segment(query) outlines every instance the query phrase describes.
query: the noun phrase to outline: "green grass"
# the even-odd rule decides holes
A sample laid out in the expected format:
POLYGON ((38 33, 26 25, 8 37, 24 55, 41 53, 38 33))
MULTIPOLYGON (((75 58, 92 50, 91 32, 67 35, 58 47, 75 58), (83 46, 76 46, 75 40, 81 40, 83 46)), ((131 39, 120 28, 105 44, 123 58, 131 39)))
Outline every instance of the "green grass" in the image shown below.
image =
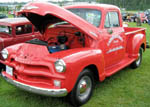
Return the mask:
MULTIPOLYGON (((112 76, 108 78, 103 82, 101 83, 97 82, 93 95, 89 102, 82 106, 85 107, 150 107, 150 57, 150 49, 147 49, 145 53, 143 55, 143 61, 141 66, 137 69, 132 69, 128 67, 124 69, 112 76)), ((10 85, 1 78, 0 79, 0 107, 71 107, 71 106, 67 101, 65 98, 55 98, 42 96, 26 92, 14 87, 14 86, 10 85)), ((150 42, 150 26, 147 24, 143 24, 142 26, 147 28, 147 38, 150 42)), ((129 26, 136 26, 136 23, 130 23, 129 26)))
POLYGON ((9 19, 10 18, 14 18, 15 17, 11 14, 8 14, 9 19))

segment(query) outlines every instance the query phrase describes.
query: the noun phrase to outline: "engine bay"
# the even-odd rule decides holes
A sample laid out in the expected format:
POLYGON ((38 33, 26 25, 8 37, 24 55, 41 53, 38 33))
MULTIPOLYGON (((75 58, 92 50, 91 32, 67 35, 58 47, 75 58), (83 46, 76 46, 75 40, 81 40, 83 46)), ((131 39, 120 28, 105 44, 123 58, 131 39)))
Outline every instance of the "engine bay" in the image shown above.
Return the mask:
POLYGON ((47 28, 45 35, 43 36, 47 38, 44 39, 48 42, 48 49, 50 53, 56 52, 60 51, 65 50, 76 48, 81 48, 86 46, 85 39, 86 39, 85 34, 81 32, 77 29, 71 25, 57 25, 53 27, 49 26, 48 29, 47 28))
POLYGON ((48 28, 43 36, 44 36, 44 40, 34 40, 36 39, 26 42, 29 43, 41 45, 43 45, 47 46, 49 52, 52 53, 61 51, 70 49, 86 47, 87 46, 86 41, 87 43, 87 36, 85 36, 85 34, 81 32, 77 29, 71 25, 58 25, 54 27, 48 27, 48 28))

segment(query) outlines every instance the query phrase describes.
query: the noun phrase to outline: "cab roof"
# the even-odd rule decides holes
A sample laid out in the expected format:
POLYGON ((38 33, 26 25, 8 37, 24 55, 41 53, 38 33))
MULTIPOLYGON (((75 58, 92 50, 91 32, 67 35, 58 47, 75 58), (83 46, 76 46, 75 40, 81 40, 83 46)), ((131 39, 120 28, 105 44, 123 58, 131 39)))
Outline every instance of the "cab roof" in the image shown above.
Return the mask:
POLYGON ((107 10, 105 9, 110 10, 115 10, 113 9, 117 10, 115 9, 120 10, 117 6, 108 4, 92 4, 86 3, 88 4, 84 3, 86 4, 79 4, 73 5, 75 4, 67 6, 63 7, 66 8, 66 9, 69 8, 91 8, 100 9, 103 10, 101 9, 107 10))
POLYGON ((26 18, 3 18, 5 19, 0 19, 0 25, 4 25, 9 26, 21 24, 30 23, 28 19, 26 18))

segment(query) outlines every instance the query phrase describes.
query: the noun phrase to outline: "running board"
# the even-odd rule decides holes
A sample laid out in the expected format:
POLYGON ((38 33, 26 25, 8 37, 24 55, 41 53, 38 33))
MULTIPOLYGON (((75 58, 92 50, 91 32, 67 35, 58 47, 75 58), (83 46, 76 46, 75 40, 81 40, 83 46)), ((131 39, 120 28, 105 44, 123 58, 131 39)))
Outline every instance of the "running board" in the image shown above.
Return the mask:
POLYGON ((125 57, 124 60, 123 60, 117 64, 114 65, 105 69, 106 77, 108 77, 114 74, 124 68, 131 64, 131 63, 135 61, 135 59, 127 57, 125 57))

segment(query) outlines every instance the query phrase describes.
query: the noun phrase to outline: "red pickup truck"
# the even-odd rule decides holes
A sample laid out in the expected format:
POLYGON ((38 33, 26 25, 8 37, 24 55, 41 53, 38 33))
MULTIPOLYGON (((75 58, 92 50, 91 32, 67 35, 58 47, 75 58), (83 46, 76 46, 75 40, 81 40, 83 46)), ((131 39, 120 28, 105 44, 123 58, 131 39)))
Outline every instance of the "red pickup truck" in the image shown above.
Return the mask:
POLYGON ((87 102, 90 98, 92 94, 94 84, 94 80, 103 81, 105 78, 110 76, 129 65, 133 68, 136 68, 140 66, 142 59, 142 54, 146 47, 146 43, 145 28, 128 28, 130 27, 123 28, 122 20, 120 10, 117 6, 101 4, 95 5, 80 5, 68 6, 64 8, 66 9, 47 3, 38 3, 30 3, 24 6, 20 13, 28 18, 38 29, 43 35, 44 40, 32 40, 27 43, 23 43, 5 48, 2 52, 2 56, 6 60, 1 62, 6 65, 6 71, 2 71, 2 76, 10 83, 22 89, 35 93, 49 96, 53 96, 57 97, 64 96, 68 95, 72 104, 78 106, 79 106, 87 102))
MULTIPOLYGON (((0 22, 0 51, 8 46, 19 43, 24 42, 26 41, 37 37, 37 39, 40 35, 40 34, 31 23, 30 21, 25 18, 4 18, 6 19, 1 19, 0 22)), ((3 67, 3 64, 0 63, 0 72, 3 67)), ((1 59, 2 59, 1 55, 0 58, 1 59)))

